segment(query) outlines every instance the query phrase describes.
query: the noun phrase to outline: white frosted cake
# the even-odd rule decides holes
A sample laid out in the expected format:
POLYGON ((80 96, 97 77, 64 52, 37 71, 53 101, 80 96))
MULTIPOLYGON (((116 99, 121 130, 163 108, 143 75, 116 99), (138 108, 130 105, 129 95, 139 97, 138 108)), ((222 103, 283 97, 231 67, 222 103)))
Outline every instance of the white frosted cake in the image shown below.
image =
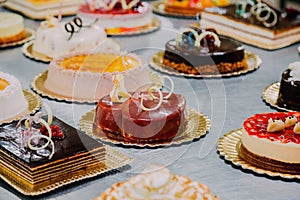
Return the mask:
POLYGON ((13 42, 18 41, 26 37, 26 33, 24 27, 24 21, 23 17, 17 14, 0 12, 0 45, 3 44, 5 44, 13 42))
POLYGON ((45 88, 53 93, 69 97, 80 100, 84 100, 97 101, 112 90, 113 84, 112 82, 114 73, 122 73, 124 77, 125 85, 128 91, 135 91, 141 85, 151 82, 151 78, 146 68, 144 61, 137 54, 128 53, 122 52, 124 53, 113 53, 73 54, 55 59, 50 62, 47 78, 45 82, 45 88))
POLYGON ((124 182, 120 182, 115 184, 110 188, 105 191, 97 198, 94 200, 123 199, 165 199, 180 200, 184 199, 207 200, 216 200, 218 199, 215 195, 211 193, 210 189, 205 185, 201 183, 192 180, 187 177, 173 174, 166 168, 154 165, 153 165, 140 174, 131 178, 124 182))
POLYGON ((76 52, 84 51, 85 52, 90 52, 96 48, 98 48, 104 51, 119 51, 120 47, 117 43, 107 37, 105 32, 103 28, 97 24, 90 24, 87 26, 83 24, 80 18, 75 18, 70 22, 59 22, 57 18, 51 17, 46 20, 42 22, 40 26, 36 32, 36 37, 35 41, 33 45, 33 51, 36 53, 41 54, 50 58, 54 58, 76 52))
POLYGON ((98 20, 101 25, 105 28, 106 32, 110 34, 113 33, 117 33, 124 32, 151 25, 152 21, 152 11, 151 7, 148 3, 137 0, 128 0, 130 1, 120 0, 106 2, 102 0, 87 0, 85 4, 81 5, 77 13, 77 15, 83 19, 83 21, 92 22, 98 20))
POLYGON ((283 172, 296 174, 300 174, 300 112, 278 112, 276 113, 269 113, 257 114, 249 118, 244 122, 243 131, 241 142, 240 154, 244 159, 257 166, 278 172, 283 172))
POLYGON ((0 72, 0 121, 1 121, 12 118, 18 115, 27 110, 28 106, 28 103, 25 98, 22 89, 20 82, 13 76, 6 73, 0 72))

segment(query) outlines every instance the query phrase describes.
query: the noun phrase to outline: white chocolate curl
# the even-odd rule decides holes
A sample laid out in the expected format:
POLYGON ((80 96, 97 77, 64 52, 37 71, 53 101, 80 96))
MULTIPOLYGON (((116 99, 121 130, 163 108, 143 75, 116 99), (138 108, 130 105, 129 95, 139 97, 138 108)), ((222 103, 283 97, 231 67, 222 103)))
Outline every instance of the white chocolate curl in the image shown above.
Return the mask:
POLYGON ((42 124, 47 128, 49 136, 46 136, 41 134, 37 135, 33 135, 30 137, 29 138, 27 144, 28 142, 28 147, 32 150, 38 150, 45 149, 49 144, 50 143, 52 147, 51 150, 52 148, 52 150, 49 156, 49 159, 51 159, 54 153, 54 144, 52 140, 51 141, 52 133, 51 129, 50 127, 46 121, 42 119, 40 119, 39 122, 40 123, 42 124), (47 140, 47 141, 43 146, 37 147, 31 145, 31 140, 35 138, 43 138, 47 140))
POLYGON ((180 42, 178 43, 182 42, 182 39, 184 32, 188 32, 187 31, 191 32, 194 36, 196 39, 198 37, 198 33, 193 29, 189 28, 185 28, 177 39, 177 42, 180 42))
POLYGON ((126 90, 125 87, 124 82, 124 78, 122 74, 117 74, 113 76, 113 83, 114 85, 112 91, 110 93, 111 101, 115 103, 119 102, 123 102, 131 96, 126 90))
POLYGON ((194 45, 196 46, 194 47, 200 47, 200 44, 203 39, 208 35, 212 35, 214 38, 215 39, 214 44, 218 47, 220 47, 221 43, 221 42, 218 36, 216 36, 218 35, 210 31, 206 31, 202 33, 196 37, 196 40, 194 45))
POLYGON ((163 95, 159 88, 155 86, 152 86, 152 87, 148 89, 148 92, 151 97, 154 96, 152 93, 153 90, 157 92, 158 92, 159 96, 158 103, 155 107, 150 108, 146 108, 143 104, 144 99, 144 95, 142 92, 141 98, 141 102, 140 102, 142 110, 147 111, 157 110, 161 105, 162 104, 163 96, 163 95))
POLYGON ((266 4, 259 2, 250 8, 252 9, 250 10, 251 14, 255 15, 257 19, 258 20, 262 22, 265 27, 271 27, 275 26, 278 20, 278 18, 276 12, 266 4), (273 14, 273 21, 269 22, 267 22, 272 16, 273 14), (262 14, 265 13, 264 15, 262 14))
POLYGON ((270 118, 268 120, 267 132, 276 132, 283 131, 285 128, 285 124, 281 119, 277 119, 273 120, 270 118))

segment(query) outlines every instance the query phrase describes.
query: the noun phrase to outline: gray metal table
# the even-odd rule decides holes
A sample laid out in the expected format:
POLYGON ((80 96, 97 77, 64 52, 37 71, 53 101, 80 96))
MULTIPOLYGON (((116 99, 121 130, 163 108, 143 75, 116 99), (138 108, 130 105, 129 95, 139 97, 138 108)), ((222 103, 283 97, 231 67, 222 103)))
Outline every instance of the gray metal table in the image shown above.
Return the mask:
MULTIPOLYGON (((300 187, 299 180, 288 180, 261 175, 234 166, 220 157, 216 149, 218 138, 230 131, 240 128, 244 120, 256 113, 276 111, 262 101, 261 94, 265 87, 274 82, 280 80, 281 72, 287 67, 290 62, 299 61, 297 49, 298 43, 285 48, 274 51, 268 51, 245 45, 247 50, 260 56, 263 62, 259 69, 245 75, 221 79, 200 79, 177 77, 172 77, 175 83, 175 91, 185 95, 189 107, 205 113, 211 120, 211 129, 207 135, 199 140, 191 143, 172 147, 160 148, 128 148, 112 146, 116 149, 134 159, 129 168, 121 172, 102 177, 98 177, 66 186, 47 194, 35 198, 40 199, 92 199, 116 182, 123 181, 139 173, 149 164, 159 164, 167 167, 176 174, 185 175, 196 181, 204 183, 221 199, 277 199, 299 199, 300 193, 300 187)), ((170 18, 155 15, 163 22, 161 28, 155 32, 141 35, 124 37, 114 37, 122 46, 124 50, 137 53, 147 60, 156 52, 163 49, 166 41, 176 36, 179 28, 185 27, 194 20, 170 18)), ((48 65, 28 59, 22 54, 21 47, 0 49, 0 70, 14 75, 20 80, 24 88, 29 88, 34 77, 47 69, 48 65)), ((43 98, 43 102, 48 103, 52 108, 54 114, 73 126, 78 127, 81 116, 95 107, 95 105, 77 104, 59 102, 43 98)), ((34 199, 19 194, 3 181, 0 179, 0 199, 34 199)), ((25 23, 28 28, 36 29, 40 22, 26 19, 25 23)))

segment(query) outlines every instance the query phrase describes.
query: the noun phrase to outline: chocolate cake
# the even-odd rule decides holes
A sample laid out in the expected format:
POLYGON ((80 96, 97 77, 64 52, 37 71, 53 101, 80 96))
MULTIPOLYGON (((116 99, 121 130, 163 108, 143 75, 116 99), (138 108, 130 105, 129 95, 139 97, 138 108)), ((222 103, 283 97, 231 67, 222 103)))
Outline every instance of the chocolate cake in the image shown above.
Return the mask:
POLYGON ((286 9, 282 11, 277 10, 268 5, 263 3, 261 4, 257 1, 253 2, 252 5, 248 2, 237 1, 237 3, 218 8, 209 8, 202 12, 201 13, 201 20, 200 22, 202 26, 207 26, 215 28, 220 34, 232 37, 246 43, 266 49, 276 49, 284 47, 296 42, 300 41, 300 24, 299 11, 294 9, 286 9), (267 18, 264 17, 268 15, 261 10, 267 10, 271 15, 267 18), (256 9, 250 11, 255 5, 256 9))
MULTIPOLYGON (((177 72, 197 75, 200 74, 221 74, 235 72, 242 70, 247 69, 248 66, 247 61, 247 57, 244 46, 239 42, 230 37, 219 35, 212 29, 208 29, 205 31, 215 33, 218 37, 220 42, 220 46, 213 45, 216 39, 209 34, 201 41, 197 41, 193 33, 193 31, 188 31, 183 33, 181 37, 181 41, 178 41, 178 39, 172 39, 166 43, 165 48, 163 59, 163 64, 176 70, 177 72), (197 45, 197 42, 202 43, 197 45)), ((197 33, 200 35, 205 32, 198 28, 197 33)))
MULTIPOLYGON (((64 135, 63 139, 54 140, 54 153, 52 157, 49 157, 50 147, 40 150, 35 151, 25 147, 25 149, 20 143, 20 139, 17 135, 21 133, 16 133, 16 127, 17 123, 8 124, 0 127, 0 172, 3 177, 16 182, 15 184, 22 188, 30 193, 40 189, 45 188, 52 184, 57 184, 68 179, 72 179, 78 176, 86 175, 92 172, 93 170, 98 169, 104 166, 103 161, 105 160, 106 152, 104 145, 91 138, 82 132, 72 127, 55 117, 54 116, 52 124, 59 126, 64 135)), ((22 125, 22 130, 24 130, 24 126, 22 125)))
MULTIPOLYGON (((110 96, 108 95, 100 99, 97 105, 94 121, 93 130, 96 133, 103 130, 107 137, 117 138, 137 142, 147 142, 162 141, 172 139, 181 129, 183 127, 185 115, 185 109, 186 101, 182 95, 172 93, 168 99, 164 99, 161 105, 158 109, 149 111, 143 110, 141 109, 140 96, 136 97, 134 95, 122 103, 113 103, 110 96)), ((152 107, 156 105, 158 101, 151 99, 149 93, 143 92, 145 99, 143 103, 146 107, 152 107)), ((158 96, 158 94, 154 92, 154 96, 158 96)), ((168 94, 163 92, 164 96, 168 94)))
POLYGON ((296 67, 296 63, 298 63, 298 67, 300 70, 300 62, 290 64, 290 67, 283 72, 281 78, 279 92, 277 103, 278 105, 286 108, 292 110, 300 110, 300 79, 297 79, 295 73, 292 72, 294 71, 296 67))

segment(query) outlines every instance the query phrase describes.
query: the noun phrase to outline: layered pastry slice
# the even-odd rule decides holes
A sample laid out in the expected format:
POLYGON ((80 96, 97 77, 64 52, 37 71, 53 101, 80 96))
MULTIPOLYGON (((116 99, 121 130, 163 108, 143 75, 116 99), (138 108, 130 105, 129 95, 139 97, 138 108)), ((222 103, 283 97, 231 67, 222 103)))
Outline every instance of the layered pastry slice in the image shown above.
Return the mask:
POLYGON ((235 38, 243 42, 266 49, 276 49, 284 47, 294 43, 300 41, 300 20, 299 16, 300 12, 294 9, 288 9, 281 11, 275 9, 261 1, 238 1, 234 4, 218 8, 210 8, 201 13, 201 20, 200 22, 202 26, 213 27, 221 34, 235 38))
POLYGON ((89 177, 98 173, 105 169, 106 149, 104 145, 96 141, 80 131, 72 127, 55 117, 52 119, 48 116, 48 120, 41 116, 41 112, 35 115, 27 118, 19 122, 1 126, 0 139, 0 173, 1 177, 18 190, 25 194, 33 195, 43 193, 75 180, 89 177))
POLYGON ((278 112, 276 113, 267 113, 257 114, 245 120, 243 127, 243 132, 241 140, 241 147, 239 150, 239 155, 248 162, 260 168, 267 169, 276 172, 296 174, 300 174, 300 156, 299 158, 300 151, 300 112, 278 112))

